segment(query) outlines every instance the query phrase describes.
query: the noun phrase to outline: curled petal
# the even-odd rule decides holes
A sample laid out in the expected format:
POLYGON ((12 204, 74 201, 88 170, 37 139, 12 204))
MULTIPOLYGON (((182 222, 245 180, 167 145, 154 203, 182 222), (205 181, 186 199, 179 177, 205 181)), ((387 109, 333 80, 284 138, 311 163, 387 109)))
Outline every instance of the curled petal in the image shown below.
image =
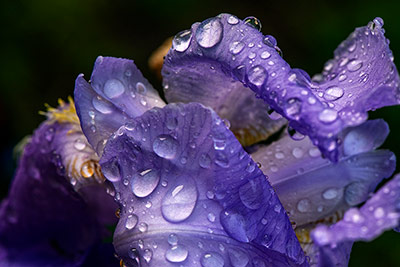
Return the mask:
POLYGON ((400 201, 400 175, 397 175, 390 181, 381 188, 360 208, 353 208, 345 212, 344 219, 331 226, 320 225, 311 234, 314 241, 322 250, 328 251, 332 248, 339 247, 346 243, 360 240, 367 241, 374 239, 384 231, 395 227, 399 225, 400 219, 399 205, 400 201))
POLYGON ((361 203, 367 199, 369 193, 374 191, 379 182, 384 178, 390 177, 394 171, 396 162, 394 154, 390 151, 382 150, 372 151, 382 143, 387 134, 387 124, 382 120, 374 120, 357 127, 352 128, 342 134, 345 154, 335 164, 321 157, 319 150, 306 138, 300 141, 296 141, 287 136, 268 146, 260 148, 252 154, 252 158, 261 164, 262 171, 269 177, 269 181, 276 191, 285 208, 290 213, 290 219, 299 226, 322 219, 333 214, 337 211, 341 211, 361 203))
MULTIPOLYGON (((342 85, 324 79, 319 83, 313 82, 303 70, 293 69, 281 58, 274 38, 270 36, 263 36, 257 29, 229 14, 221 14, 220 16, 192 25, 191 30, 175 39, 175 44, 167 56, 163 72, 165 86, 169 88, 183 87, 187 91, 191 89, 193 94, 197 94, 196 89, 205 87, 214 88, 218 95, 221 81, 226 81, 230 88, 238 86, 239 82, 250 88, 263 99, 274 110, 289 120, 291 127, 308 136, 321 149, 323 154, 336 162, 338 158, 338 134, 347 127, 361 124, 367 117, 367 111, 388 105, 399 103, 398 73, 390 57, 390 51, 382 27, 375 23, 376 27, 367 26, 359 29, 350 37, 360 47, 351 52, 353 61, 349 61, 346 66, 353 75, 363 76, 359 82, 352 78, 342 85), (367 86, 361 84, 367 75, 371 76, 367 86), (202 77, 203 73, 208 79, 202 77), (353 85, 348 85, 350 80, 353 85)), ((347 40, 341 47, 351 50, 347 40)), ((336 52, 337 55, 347 55, 343 52, 336 52)))
POLYGON ((244 266, 248 263, 281 266, 306 265, 305 259, 287 216, 274 191, 263 175, 219 117, 210 109, 198 104, 192 103, 187 105, 171 104, 162 109, 155 108, 122 126, 108 141, 101 162, 103 173, 116 187, 116 197, 121 207, 121 217, 114 236, 114 244, 119 255, 128 264, 133 264, 137 261, 146 266, 168 266, 177 263, 183 266, 218 266, 238 261, 244 266))
POLYGON ((90 84, 85 81, 82 74, 77 77, 76 82, 74 96, 79 117, 83 131, 92 146, 100 156, 109 136, 121 126, 125 123, 128 118, 133 118, 156 106, 161 107, 165 105, 158 95, 158 94, 144 77, 131 60, 100 56, 97 58, 91 78, 90 84))

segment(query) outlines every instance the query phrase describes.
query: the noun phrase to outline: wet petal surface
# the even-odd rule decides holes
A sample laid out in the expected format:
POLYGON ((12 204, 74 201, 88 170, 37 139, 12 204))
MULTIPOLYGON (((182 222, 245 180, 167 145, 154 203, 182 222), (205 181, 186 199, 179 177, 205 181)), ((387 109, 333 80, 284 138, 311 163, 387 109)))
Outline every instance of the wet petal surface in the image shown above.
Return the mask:
POLYGON ((265 177, 222 121, 211 109, 193 103, 187 105, 171 104, 162 109, 155 108, 123 126, 111 137, 106 146, 101 162, 102 169, 107 179, 113 181, 116 191, 115 197, 121 207, 121 217, 114 236, 114 243, 117 252, 127 264, 133 264, 138 261, 145 266, 172 266, 176 263, 186 266, 252 266, 250 264, 283 266, 306 265, 304 257, 286 214, 275 193, 268 183, 265 177))
POLYGON ((344 152, 337 163, 332 163, 327 159, 323 159, 317 147, 312 145, 308 137, 300 141, 293 140, 290 136, 285 136, 278 141, 266 147, 262 147, 252 154, 253 160, 261 164, 261 170, 269 177, 269 181, 276 191, 291 219, 298 226, 319 220, 352 206, 358 205, 367 199, 369 193, 374 191, 376 187, 383 178, 388 178, 394 171, 396 162, 394 153, 384 150, 372 150, 383 142, 388 132, 387 124, 382 120, 373 120, 353 128, 349 128, 340 136, 344 141, 344 152))
MULTIPOLYGON (((251 23, 252 19, 241 21, 228 14, 222 14, 217 17, 192 25, 191 32, 193 36, 185 40, 183 49, 172 49, 167 56, 163 70, 164 86, 170 88, 177 88, 181 86, 188 88, 202 88, 202 83, 208 83, 202 75, 213 78, 209 80, 224 81, 229 84, 234 80, 250 88, 270 105, 270 107, 289 120, 291 127, 308 136, 321 149, 323 154, 335 162, 338 158, 338 141, 337 136, 345 127, 358 125, 366 120, 368 110, 399 103, 399 80, 397 71, 391 59, 391 54, 381 25, 376 22, 365 27, 357 29, 335 52, 337 62, 332 62, 326 66, 325 76, 330 75, 329 82, 325 77, 312 81, 304 71, 291 68, 281 57, 275 39, 271 36, 264 36, 259 32, 258 23, 251 23), (335 78, 331 70, 343 72, 344 68, 349 78, 345 84, 338 83, 340 78, 342 83, 345 76, 335 78), (349 56, 348 62, 339 61, 339 57, 349 56), (214 32, 213 41, 206 33, 214 32), (217 74, 212 74, 212 66, 217 74), (207 39, 207 45, 203 44, 207 39), (354 49, 352 43, 356 43, 354 49)), ((220 90, 215 86, 215 91, 220 90)))
POLYGON ((143 76, 131 60, 107 57, 99 57, 97 58, 91 78, 90 84, 86 82, 82 74, 77 77, 74 95, 77 111, 83 131, 96 152, 100 155, 109 136, 128 120, 128 118, 133 118, 156 106, 161 107, 165 105, 156 91, 143 76))

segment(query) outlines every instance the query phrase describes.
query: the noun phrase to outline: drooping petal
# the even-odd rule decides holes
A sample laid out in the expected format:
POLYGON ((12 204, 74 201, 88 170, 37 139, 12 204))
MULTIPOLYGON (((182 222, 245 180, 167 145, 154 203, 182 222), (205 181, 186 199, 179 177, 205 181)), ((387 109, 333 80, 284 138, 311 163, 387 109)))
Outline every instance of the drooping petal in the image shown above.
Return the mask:
MULTIPOLYGON (((311 82, 309 76, 303 71, 291 68, 280 56, 274 38, 270 36, 264 36, 256 29, 250 26, 248 21, 241 21, 227 13, 200 23, 193 24, 191 30, 175 39, 175 45, 167 56, 163 72, 165 83, 168 89, 181 87, 189 89, 194 88, 192 94, 197 95, 196 88, 202 88, 204 84, 218 92, 220 88, 221 81, 225 81, 226 85, 240 83, 250 88, 270 105, 269 106, 289 120, 292 127, 303 134, 307 134, 326 156, 335 161, 338 159, 338 144, 337 135, 346 127, 361 124, 367 117, 366 111, 387 105, 399 104, 398 79, 398 73, 393 63, 390 59, 390 52, 381 26, 372 27, 366 27, 356 30, 356 34, 352 37, 360 46, 352 56, 355 60, 349 65, 352 71, 359 74, 357 61, 365 66, 359 69, 370 76, 373 82, 368 86, 355 86, 348 89, 340 84, 341 88, 327 87, 328 84, 311 82), (359 96, 352 101, 345 101, 350 93, 359 96), (345 102, 341 105, 335 105, 338 99, 345 102), (238 48, 237 43, 243 43, 243 47, 238 48), (367 48, 361 49, 361 41, 367 48), (367 50, 368 56, 363 55, 367 50), (368 33, 366 38, 364 32, 368 33)), ((333 82, 328 85, 333 86, 333 82)))
POLYGON ((318 148, 313 145, 307 137, 297 142, 287 135, 269 146, 260 148, 252 154, 253 160, 261 164, 261 170, 269 177, 269 181, 276 191, 290 217, 298 226, 319 220, 333 214, 337 211, 341 211, 361 203, 367 199, 369 193, 374 191, 381 180, 391 176, 395 168, 396 159, 393 153, 385 150, 372 150, 383 142, 388 132, 387 124, 382 120, 373 120, 356 127, 348 129, 342 136, 344 145, 343 149, 346 153, 341 157, 337 163, 333 163, 326 159, 322 158, 318 148))
POLYGON ((400 199, 400 175, 397 175, 380 189, 360 208, 353 208, 345 212, 344 219, 331 226, 322 225, 317 227, 311 234, 314 241, 319 247, 320 254, 324 257, 331 254, 334 250, 352 242, 361 240, 365 241, 369 241, 375 238, 386 230, 391 229, 399 225, 400 221, 400 211, 399 207, 400 199))
POLYGON ((156 106, 161 108, 165 104, 156 91, 143 76, 131 60, 101 56, 97 58, 91 78, 90 84, 86 82, 82 75, 79 75, 76 81, 74 96, 78 113, 83 131, 91 144, 100 156, 106 141, 110 135, 126 122, 128 118, 133 118, 156 106))
POLYGON ((243 149, 240 144, 218 116, 210 109, 198 104, 192 103, 187 105, 171 104, 162 109, 155 108, 121 127, 107 142, 101 162, 103 173, 115 186, 117 199, 121 207, 121 217, 114 236, 114 245, 119 256, 129 265, 134 265, 138 260, 144 266, 174 266, 175 262, 182 266, 214 266, 233 265, 244 266, 251 263, 260 266, 266 265, 283 266, 306 265, 305 259, 287 216, 276 195, 263 174, 243 149))
MULTIPOLYGON (((86 198, 92 194, 82 194, 76 191, 67 175, 73 169, 81 162, 82 158, 77 159, 73 166, 66 166, 67 159, 61 148, 67 140, 74 140, 78 136, 73 132, 75 126, 68 123, 51 123, 45 122, 39 128, 25 147, 7 199, 1 203, 0 212, 0 238, 1 262, 8 266, 68 266, 81 264, 85 258, 88 251, 105 237, 107 223, 116 223, 111 214, 98 221, 98 214, 111 207, 115 210, 115 203, 102 187, 102 204, 90 205, 86 198)), ((81 178, 91 180, 93 177, 81 178)), ((83 150, 81 144, 77 147, 83 150)), ((75 180, 75 184, 81 183, 75 180)), ((75 149, 78 154, 79 149, 75 149)))

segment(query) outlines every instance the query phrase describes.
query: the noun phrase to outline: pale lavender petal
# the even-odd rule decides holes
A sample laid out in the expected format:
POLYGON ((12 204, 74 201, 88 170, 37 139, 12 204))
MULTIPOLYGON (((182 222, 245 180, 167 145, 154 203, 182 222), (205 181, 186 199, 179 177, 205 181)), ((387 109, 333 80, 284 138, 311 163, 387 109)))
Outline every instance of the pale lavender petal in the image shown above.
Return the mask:
POLYGON ((174 266, 175 262, 181 266, 228 266, 239 261, 242 267, 248 264, 283 266, 307 265, 302 251, 287 216, 274 191, 264 176, 220 118, 210 109, 198 104, 170 104, 163 109, 155 108, 122 126, 109 140, 105 148, 101 163, 103 174, 114 184, 116 191, 115 197, 121 207, 121 217, 114 236, 114 243, 117 252, 124 262, 131 265, 138 261, 145 266, 174 266))
POLYGON ((155 106, 161 107, 165 105, 156 92, 142 75, 131 60, 99 56, 96 62, 92 75, 90 84, 85 81, 82 74, 77 77, 76 82, 74 96, 77 112, 80 119, 82 129, 89 142, 100 156, 106 141, 110 135, 126 122, 128 118, 133 118, 140 115, 155 106))
POLYGON ((387 124, 382 120, 374 120, 357 127, 349 129, 342 135, 344 146, 343 148, 348 154, 342 156, 337 163, 333 163, 326 159, 322 158, 318 148, 314 146, 307 137, 298 142, 287 136, 270 145, 262 147, 252 154, 253 160, 261 164, 261 170, 269 177, 269 181, 276 191, 290 217, 298 226, 319 220, 352 206, 358 205, 367 199, 369 193, 374 191, 376 187, 382 179, 390 177, 395 169, 396 160, 392 152, 384 150, 373 151, 384 139, 387 135, 387 124))
MULTIPOLYGON (((328 83, 320 83, 312 82, 307 74, 303 70, 293 69, 281 58, 274 38, 270 36, 263 36, 258 30, 250 25, 249 20, 241 21, 235 17, 228 14, 222 14, 217 17, 209 19, 200 23, 193 24, 191 30, 174 40, 175 44, 167 56, 163 70, 164 86, 171 88, 177 88, 181 86, 195 91, 201 83, 214 86, 213 80, 219 81, 225 80, 228 85, 234 80, 250 88, 269 104, 271 108, 289 120, 291 127, 308 136, 322 151, 324 155, 334 161, 338 160, 338 134, 347 127, 361 124, 367 117, 366 111, 384 106, 399 103, 398 80, 398 73, 393 63, 390 59, 390 52, 381 26, 375 23, 373 29, 369 26, 357 30, 353 38, 357 43, 363 42, 366 48, 356 50, 352 56, 357 60, 361 60, 365 68, 359 68, 371 77, 372 84, 368 87, 364 86, 354 89, 327 87, 328 83), (235 54, 231 49, 238 42, 244 43, 243 48, 235 54), (354 101, 344 101, 351 93, 358 96, 354 101), (343 101, 343 105, 337 105, 336 100, 343 101), (210 67, 214 68, 215 74, 211 75, 210 67), (368 55, 363 56, 367 48, 368 55), (209 83, 204 77, 208 77, 209 83)), ((357 62, 353 61, 348 66, 359 75, 357 62)), ((218 91, 219 87, 211 87, 218 91)))
POLYGON ((361 240, 365 241, 369 241, 377 237, 386 230, 391 229, 398 226, 400 221, 400 175, 396 175, 392 180, 388 182, 381 188, 360 208, 352 208, 347 211, 344 216, 344 219, 331 226, 321 225, 314 230, 311 235, 315 243, 320 246, 329 246, 333 247, 338 246, 346 242, 357 241, 361 240))

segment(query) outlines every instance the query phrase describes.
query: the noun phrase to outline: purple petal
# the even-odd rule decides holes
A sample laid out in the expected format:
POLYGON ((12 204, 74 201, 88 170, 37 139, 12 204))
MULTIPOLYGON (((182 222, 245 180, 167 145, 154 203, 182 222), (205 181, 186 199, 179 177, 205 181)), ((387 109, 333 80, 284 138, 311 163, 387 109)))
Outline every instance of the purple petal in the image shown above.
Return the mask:
POLYGON ((392 152, 384 150, 372 151, 382 143, 388 132, 387 124, 382 120, 369 121, 358 127, 350 128, 343 134, 344 150, 350 155, 341 157, 337 163, 333 163, 321 157, 318 149, 306 138, 300 141, 296 141, 287 136, 268 146, 260 148, 252 154, 253 160, 261 164, 261 169, 268 177, 290 217, 298 226, 319 220, 352 206, 358 205, 367 199, 369 193, 374 191, 376 187, 383 178, 390 177, 395 169, 395 157, 392 152))
POLYGON ((183 266, 217 266, 238 261, 244 266, 252 261, 258 264, 281 266, 306 265, 304 256, 287 216, 274 191, 263 175, 219 117, 210 109, 198 104, 171 104, 162 109, 155 108, 121 127, 109 140, 105 148, 101 163, 104 175, 113 182, 117 193, 115 197, 121 207, 121 217, 114 236, 114 243, 117 252, 127 264, 134 264, 136 258, 145 266, 169 266, 176 262, 183 266))
POLYGON ((158 94, 144 77, 131 60, 100 56, 97 58, 91 78, 90 84, 85 81, 82 74, 76 79, 76 83, 74 95, 77 111, 83 131, 93 148, 95 148, 97 153, 101 155, 103 148, 108 137, 127 121, 128 118, 133 118, 156 106, 161 107, 165 105, 158 95, 158 94))
POLYGON ((59 149, 70 136, 77 136, 70 130, 74 130, 74 126, 67 123, 60 124, 56 123, 51 124, 46 122, 41 125, 25 148, 16 173, 8 198, 1 203, 0 212, 0 249, 2 253, 0 261, 11 266, 64 266, 79 265, 86 256, 86 252, 104 236, 105 228, 104 221, 114 223, 116 220, 108 220, 111 216, 105 217, 101 223, 97 219, 97 212, 114 205, 111 198, 106 194, 104 188, 102 198, 104 203, 95 210, 91 209, 83 195, 75 191, 66 175, 73 167, 65 165, 66 159, 59 149))
MULTIPOLYGON (((316 145, 322 150, 323 154, 336 161, 338 157, 338 144, 337 135, 346 127, 361 124, 367 117, 366 111, 384 106, 399 103, 398 80, 398 73, 393 63, 390 59, 390 51, 383 33, 383 29, 378 24, 373 30, 369 26, 357 31, 353 38, 360 48, 355 50, 351 56, 365 66, 359 68, 363 73, 359 72, 357 62, 353 61, 347 64, 357 76, 367 74, 372 77, 368 86, 358 86, 359 80, 353 81, 357 86, 350 87, 330 82, 319 84, 311 81, 308 75, 303 71, 291 68, 280 56, 274 40, 270 35, 265 37, 256 29, 228 14, 222 14, 217 17, 209 19, 201 23, 193 24, 190 31, 193 36, 188 38, 189 34, 175 38, 175 44, 167 56, 163 70, 164 82, 165 86, 176 88, 181 86, 198 88, 200 83, 205 83, 212 86, 211 82, 215 80, 220 81, 224 76, 228 85, 233 79, 250 88, 269 104, 271 108, 289 120, 291 127, 303 134, 307 134, 316 145), (244 47, 237 53, 232 53, 231 48, 237 42, 244 42, 244 47), (354 95, 354 101, 347 101, 350 93, 354 95), (210 75, 210 67, 214 68, 216 74, 210 75), (201 73, 211 81, 201 78, 201 73), (361 41, 366 48, 362 49, 361 41), (368 52, 365 59, 364 52, 368 52), (180 75, 181 71, 186 77, 180 75)), ((365 78, 361 77, 363 82, 365 78)))
POLYGON ((312 237, 317 245, 322 246, 340 246, 342 243, 361 240, 365 241, 369 241, 375 238, 386 230, 391 229, 399 225, 400 219, 400 211, 399 207, 400 199, 400 175, 397 175, 380 189, 360 208, 352 208, 347 211, 344 216, 344 219, 329 227, 324 225, 317 227, 312 233, 312 237))

